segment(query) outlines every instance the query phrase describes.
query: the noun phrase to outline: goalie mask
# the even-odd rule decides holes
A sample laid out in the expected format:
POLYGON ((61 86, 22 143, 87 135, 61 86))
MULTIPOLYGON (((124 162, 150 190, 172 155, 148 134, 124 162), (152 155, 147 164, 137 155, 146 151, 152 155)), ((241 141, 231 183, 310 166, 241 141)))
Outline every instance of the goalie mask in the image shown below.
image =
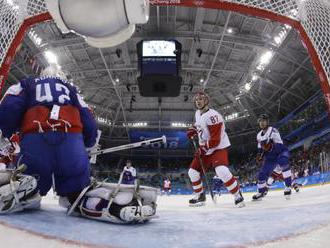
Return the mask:
POLYGON ((65 73, 60 69, 58 65, 54 64, 51 64, 43 70, 41 71, 40 76, 41 77, 48 77, 46 76, 53 77, 57 77, 63 80, 63 81, 67 81, 67 77, 65 73))
POLYGON ((64 33, 73 32, 85 38, 86 42, 91 46, 101 48, 112 47, 124 42, 132 36, 135 30, 135 24, 143 24, 147 22, 149 18, 149 0, 80 0, 46 0, 47 8, 60 30, 64 33))
POLYGON ((201 92, 197 92, 193 98, 194 103, 196 108, 200 110, 203 110, 207 105, 208 107, 209 101, 209 96, 203 91, 199 91, 201 92))

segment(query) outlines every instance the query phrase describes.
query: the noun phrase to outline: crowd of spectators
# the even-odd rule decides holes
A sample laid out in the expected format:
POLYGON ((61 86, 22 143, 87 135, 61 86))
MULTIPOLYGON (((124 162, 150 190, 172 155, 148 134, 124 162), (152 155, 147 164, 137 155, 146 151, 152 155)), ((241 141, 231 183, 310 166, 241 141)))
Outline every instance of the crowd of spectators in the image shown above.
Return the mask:
POLYGON ((319 115, 325 112, 327 109, 326 103, 324 98, 322 94, 319 94, 319 97, 314 101, 308 105, 302 110, 300 111, 291 119, 285 124, 282 126, 280 128, 281 133, 286 134, 288 134, 295 130, 304 124, 311 121, 319 115))
MULTIPOLYGON (((183 158, 181 159, 162 159, 159 161, 156 159, 148 159, 142 160, 140 159, 132 160, 132 164, 136 169, 141 184, 157 187, 162 187, 162 184, 165 178, 170 178, 173 187, 184 188, 189 188, 191 187, 187 173, 191 159, 183 158)), ((320 173, 325 170, 321 168, 322 163, 323 163, 321 154, 330 155, 330 140, 328 142, 311 146, 308 150, 302 147, 291 152, 290 162, 292 171, 296 178, 298 178, 320 173)), ((230 165, 231 169, 243 186, 248 186, 255 185, 257 181, 257 177, 259 168, 255 161, 255 153, 251 153, 243 159, 235 162, 230 165)), ((127 160, 124 158, 120 159, 114 160, 112 166, 99 164, 98 166, 98 170, 94 170, 94 176, 103 180, 106 178, 110 182, 117 182, 121 171, 124 164, 120 164, 127 160)), ((208 178, 210 179, 215 175, 211 172, 208 172, 208 178)), ((329 164, 327 168, 329 169, 329 164)))

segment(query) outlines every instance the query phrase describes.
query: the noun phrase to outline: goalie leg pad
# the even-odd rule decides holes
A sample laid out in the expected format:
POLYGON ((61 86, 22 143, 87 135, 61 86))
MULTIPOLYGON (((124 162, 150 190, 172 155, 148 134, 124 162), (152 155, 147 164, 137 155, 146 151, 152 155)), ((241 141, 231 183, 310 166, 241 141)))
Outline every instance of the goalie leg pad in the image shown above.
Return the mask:
POLYGON ((151 205, 146 205, 142 206, 131 206, 123 207, 120 212, 120 219, 126 222, 127 223, 142 223, 147 220, 155 214, 156 209, 151 205))
POLYGON ((125 186, 121 187, 117 194, 114 196, 110 195, 116 190, 111 184, 102 184, 102 186, 99 185, 95 188, 89 191, 83 196, 79 206, 80 214, 87 218, 114 223, 142 223, 150 219, 156 212, 157 189, 141 186, 139 191, 141 199, 142 205, 139 205, 138 201, 134 192, 134 187, 129 187, 125 186), (110 197, 114 197, 111 205, 109 209, 107 208, 110 197))
POLYGON ((0 187, 0 214, 11 213, 21 211, 25 209, 36 209, 40 207, 41 198, 37 190, 37 182, 35 178, 31 176, 25 175, 18 175, 15 181, 10 180, 6 183, 2 182, 3 183, 0 187))

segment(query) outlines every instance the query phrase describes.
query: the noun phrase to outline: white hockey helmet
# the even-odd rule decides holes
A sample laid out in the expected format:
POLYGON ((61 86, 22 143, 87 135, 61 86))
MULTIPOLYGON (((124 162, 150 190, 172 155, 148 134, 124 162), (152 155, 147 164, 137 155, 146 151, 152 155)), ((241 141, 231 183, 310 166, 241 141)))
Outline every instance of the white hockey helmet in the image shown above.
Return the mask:
POLYGON ((54 64, 50 64, 50 65, 46 67, 46 68, 41 71, 40 76, 41 77, 45 77, 49 76, 54 77, 58 77, 65 81, 67 80, 67 78, 66 74, 62 71, 58 65, 54 64))
POLYGON ((107 47, 112 47, 124 42, 132 36, 135 30, 135 24, 143 24, 147 22, 149 18, 149 0, 65 0, 46 0, 47 8, 60 30, 64 33, 74 32, 83 37, 89 45, 100 48, 107 47))

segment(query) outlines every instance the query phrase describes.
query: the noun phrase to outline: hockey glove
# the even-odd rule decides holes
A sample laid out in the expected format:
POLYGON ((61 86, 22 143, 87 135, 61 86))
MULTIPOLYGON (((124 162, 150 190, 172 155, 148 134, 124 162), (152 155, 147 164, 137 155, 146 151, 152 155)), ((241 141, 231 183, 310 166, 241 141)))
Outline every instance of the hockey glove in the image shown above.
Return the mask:
POLYGON ((194 127, 191 127, 188 129, 186 134, 187 134, 188 139, 192 139, 197 136, 198 136, 198 132, 196 128, 197 127, 192 126, 194 127))

